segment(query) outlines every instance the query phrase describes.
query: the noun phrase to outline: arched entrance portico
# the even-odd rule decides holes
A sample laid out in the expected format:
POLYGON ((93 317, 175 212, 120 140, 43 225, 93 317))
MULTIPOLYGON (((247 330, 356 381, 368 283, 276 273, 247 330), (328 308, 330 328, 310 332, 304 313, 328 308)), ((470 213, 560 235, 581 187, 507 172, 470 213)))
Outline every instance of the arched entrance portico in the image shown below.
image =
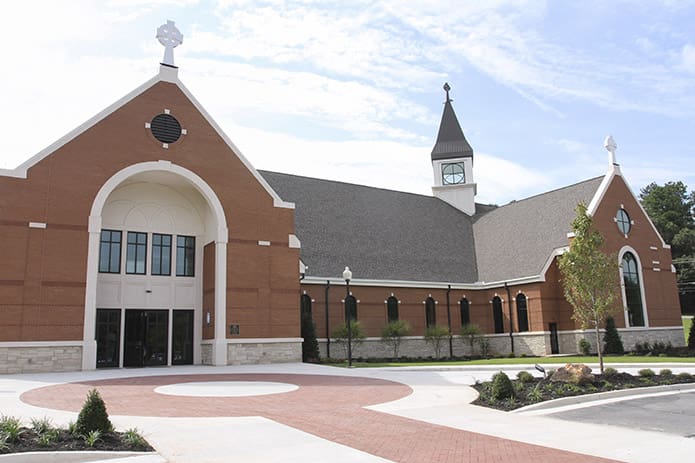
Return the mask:
POLYGON ((89 219, 89 242, 86 280, 82 368, 87 370, 96 368, 97 356, 96 325, 98 309, 120 310, 120 322, 119 366, 124 366, 126 315, 130 324, 130 334, 136 333, 137 317, 151 317, 162 336, 166 333, 168 357, 165 364, 172 364, 171 344, 177 323, 193 318, 193 363, 210 363, 221 366, 227 363, 226 332, 227 221, 221 203, 212 189, 203 179, 191 171, 167 161, 135 163, 113 175, 101 188, 94 200, 89 219), (108 262, 100 261, 100 248, 105 246, 102 230, 113 230, 115 236, 113 245, 124 262, 117 262, 116 271, 104 271, 108 262), (207 304, 214 301, 214 307, 203 306, 203 271, 204 247, 208 269, 214 269, 214 281, 207 283, 215 288, 207 304), (203 325, 215 328, 210 339, 203 340, 203 325), (162 250, 170 253, 171 259, 162 267, 162 250))

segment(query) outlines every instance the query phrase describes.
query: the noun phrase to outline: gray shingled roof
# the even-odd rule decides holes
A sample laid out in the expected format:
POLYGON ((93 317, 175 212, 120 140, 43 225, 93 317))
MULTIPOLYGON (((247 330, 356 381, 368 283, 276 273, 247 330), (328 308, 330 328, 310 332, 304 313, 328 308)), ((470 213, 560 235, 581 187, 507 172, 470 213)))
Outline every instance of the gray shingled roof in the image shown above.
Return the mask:
POLYGON ((447 96, 444 108, 437 138, 431 154, 431 160, 437 160, 467 157, 473 157, 473 151, 470 145, 467 141, 464 135, 450 101, 447 96))
POLYGON ((494 282, 535 275, 539 275, 552 250, 568 245, 567 233, 571 231, 570 223, 574 218, 576 205, 582 201, 588 205, 600 185, 602 176, 509 204, 475 218, 474 232, 479 281, 494 282))
POLYGON ((345 266, 350 266, 356 279, 470 282, 478 280, 471 218, 441 200, 432 197, 306 177, 263 171, 259 172, 283 200, 295 203, 295 232, 302 244, 301 259, 308 267, 307 276, 339 278, 345 266))

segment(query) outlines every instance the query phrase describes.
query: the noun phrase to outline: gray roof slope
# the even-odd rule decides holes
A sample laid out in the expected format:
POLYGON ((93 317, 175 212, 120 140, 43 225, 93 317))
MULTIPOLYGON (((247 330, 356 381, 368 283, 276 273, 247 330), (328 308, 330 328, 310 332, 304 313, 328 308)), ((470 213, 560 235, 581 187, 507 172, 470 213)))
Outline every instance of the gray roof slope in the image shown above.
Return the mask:
POLYGON ((476 218, 474 225, 474 232, 479 281, 494 282, 535 275, 539 275, 552 250, 568 245, 567 233, 571 231, 570 223, 574 218, 576 205, 582 201, 588 205, 598 188, 603 177, 597 177, 592 179, 505 205, 476 218))
POLYGON ((471 218, 440 200, 432 197, 332 181, 265 171, 258 171, 283 200, 295 203, 295 232, 301 243, 301 259, 308 267, 307 276, 339 278, 345 266, 350 266, 356 279, 473 282, 477 280, 477 274, 471 218))
POLYGON ((437 139, 432 151, 431 156, 431 160, 439 160, 466 157, 473 157, 473 150, 464 135, 447 94, 447 100, 445 103, 437 139))

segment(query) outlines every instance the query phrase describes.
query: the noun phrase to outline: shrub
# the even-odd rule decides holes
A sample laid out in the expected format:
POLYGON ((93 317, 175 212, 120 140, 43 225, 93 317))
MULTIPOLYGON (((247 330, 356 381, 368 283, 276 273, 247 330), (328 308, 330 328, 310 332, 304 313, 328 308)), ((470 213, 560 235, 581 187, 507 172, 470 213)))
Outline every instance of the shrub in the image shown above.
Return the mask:
POLYGON ((43 419, 33 418, 31 419, 31 423, 32 429, 35 433, 40 435, 45 433, 48 431, 52 430, 51 420, 47 417, 41 418, 43 419))
POLYGON ((590 343, 587 339, 583 338, 578 342, 579 349, 582 355, 586 356, 590 355, 591 348, 591 344, 590 343))
POLYGON ((40 434, 37 441, 40 446, 49 446, 53 444, 57 440, 59 435, 58 430, 51 428, 40 434))
POLYGON ((534 381, 534 378, 532 374, 526 371, 519 371, 517 374, 517 380, 518 380, 522 383, 529 383, 534 381))
POLYGON ((4 436, 6 437, 6 441, 11 443, 17 441, 23 432, 21 428, 21 423, 19 419, 15 417, 3 415, 0 419, 0 435, 4 436))
POLYGON ((441 348, 444 341, 449 336, 450 332, 448 327, 443 326, 435 325, 427 328, 425 334, 425 341, 433 346, 435 358, 439 358, 440 356, 441 348))
POLYGON ((480 350, 480 355, 485 358, 488 358, 490 354, 490 347, 489 339, 485 337, 481 337, 478 339, 478 343, 480 350))
POLYGON ((68 424, 67 430, 70 435, 74 435, 78 434, 77 431, 76 424, 74 421, 70 421, 68 424))
POLYGON ((693 378, 693 377, 690 373, 686 372, 682 372, 677 375, 677 377, 678 379, 683 380, 689 380, 693 378))
POLYGON ((133 428, 126 430, 123 436, 123 439, 128 446, 133 447, 143 447, 147 446, 147 442, 145 440, 139 432, 137 428, 133 428))
POLYGON ((615 324, 613 317, 608 317, 606 320, 605 332, 603 340, 604 340, 604 353, 609 354, 613 354, 620 355, 624 354, 624 347, 618 331, 615 324))
POLYGON ((543 395, 541 391, 535 388, 529 392, 527 396, 528 399, 534 402, 537 402, 542 400, 543 399, 543 395))
POLYGON ((411 331, 411 327, 406 321, 400 320, 392 321, 383 327, 382 332, 382 341, 393 348, 394 358, 399 358, 399 350, 403 337, 409 335, 411 331))
POLYGON ((75 427, 77 433, 85 436, 94 431, 99 431, 100 433, 107 433, 111 431, 113 427, 108 417, 105 404, 99 393, 96 389, 92 389, 88 394, 87 398, 79 414, 75 427))
POLYGON ((634 350, 640 355, 645 355, 649 353, 650 353, 651 349, 650 343, 646 341, 642 343, 638 342, 635 345, 634 350))
POLYGON ((603 375, 607 377, 609 377, 614 376, 618 374, 618 372, 615 368, 611 367, 606 367, 604 370, 603 375))
POLYGON ((512 383, 508 376, 503 372, 501 371, 492 376, 492 398, 496 400, 502 400, 512 398, 514 395, 514 388, 512 383))
POLYGON ((83 436, 83 439, 85 443, 88 447, 94 447, 97 441, 101 440, 102 432, 98 430, 93 430, 83 436))
POLYGON ((645 368, 638 371, 639 376, 646 378, 649 378, 655 376, 655 372, 653 370, 649 368, 645 368))
POLYGON ((316 331, 314 322, 310 314, 306 313, 301 313, 301 335, 303 339, 302 346, 302 362, 319 362, 319 350, 318 341, 316 337, 316 331))
POLYGON ((9 450, 9 445, 7 444, 8 438, 5 434, 0 433, 0 452, 7 450, 9 450))
POLYGON ((688 348, 692 350, 695 350, 695 317, 694 315, 691 321, 691 324, 688 337, 688 348))

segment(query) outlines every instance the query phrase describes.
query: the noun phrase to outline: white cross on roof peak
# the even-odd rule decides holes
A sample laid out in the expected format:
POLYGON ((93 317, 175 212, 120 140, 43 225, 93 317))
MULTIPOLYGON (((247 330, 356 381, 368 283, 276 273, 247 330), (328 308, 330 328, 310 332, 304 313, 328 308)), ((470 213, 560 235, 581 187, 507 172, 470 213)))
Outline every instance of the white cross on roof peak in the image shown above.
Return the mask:
POLYGON ((174 67, 174 62, 173 49, 182 43, 183 39, 183 35, 175 26, 175 22, 168 19, 166 23, 157 28, 157 33, 156 37, 165 48, 164 57, 161 64, 174 67))

